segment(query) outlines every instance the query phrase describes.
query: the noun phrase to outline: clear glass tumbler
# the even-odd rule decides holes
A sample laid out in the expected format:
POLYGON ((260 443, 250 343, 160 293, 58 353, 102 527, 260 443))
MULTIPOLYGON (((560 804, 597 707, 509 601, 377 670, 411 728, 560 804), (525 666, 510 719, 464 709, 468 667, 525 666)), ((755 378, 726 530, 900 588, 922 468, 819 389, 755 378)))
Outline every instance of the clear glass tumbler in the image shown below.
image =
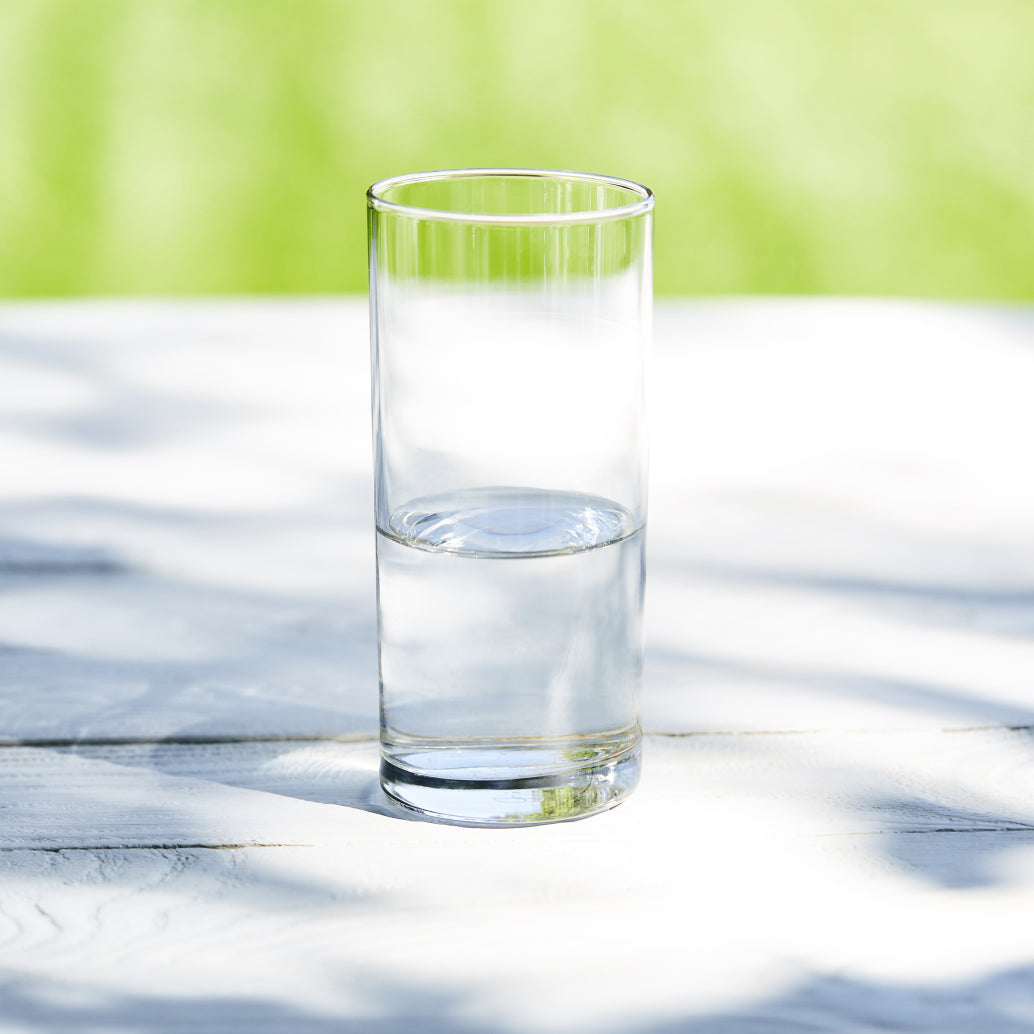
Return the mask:
POLYGON ((381 713, 381 783, 391 798, 429 817, 487 826, 566 820, 614 806, 633 790, 639 778, 647 455, 643 378, 652 307, 652 192, 630 181, 577 173, 494 169, 437 172, 384 179, 368 191, 381 713))

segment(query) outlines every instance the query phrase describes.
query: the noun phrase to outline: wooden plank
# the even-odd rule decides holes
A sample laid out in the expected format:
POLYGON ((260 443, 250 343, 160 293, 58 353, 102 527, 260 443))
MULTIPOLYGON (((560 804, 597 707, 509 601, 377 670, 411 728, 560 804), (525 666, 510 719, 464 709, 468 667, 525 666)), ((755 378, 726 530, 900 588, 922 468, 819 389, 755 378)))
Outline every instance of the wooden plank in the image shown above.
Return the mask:
MULTIPOLYGON (((832 566, 825 576, 688 563, 662 554, 648 561, 646 722, 654 731, 898 729, 966 728, 982 725, 1034 725, 1034 703, 1030 691, 1034 670, 1034 591, 988 587, 975 580, 955 587, 836 578, 832 566)), ((755 513, 760 537, 763 511, 755 513)))
POLYGON ((373 743, 128 745, 58 750, 4 749, 2 815, 6 850, 0 853, 0 1029, 58 1031, 300 1030, 569 1031, 708 1031, 913 1029, 923 1031, 1021 1031, 1034 961, 1026 917, 1034 903, 1034 840, 1029 733, 988 732, 650 738, 643 788, 622 808, 583 822, 510 831, 466 829, 394 820, 366 798, 376 757, 373 743), (253 844, 232 849, 156 848, 156 831, 165 841, 253 844))
POLYGON ((348 734, 377 731, 367 328, 363 305, 304 301, 273 303, 82 303, 0 306, 0 464, 5 469, 0 524, 0 739, 191 735, 348 734))
POLYGON ((1026 918, 1034 904, 1034 795, 1029 692, 1034 634, 1034 486, 1020 476, 1034 428, 1032 316, 991 309, 858 302, 659 305, 654 426, 647 727, 672 734, 648 737, 644 785, 622 808, 584 822, 503 832, 399 821, 377 790, 365 311, 353 303, 106 303, 0 306, 0 465, 0 736, 37 744, 0 747, 0 1023, 2 1031, 390 1031, 711 1032, 904 1030, 1028 1034, 1034 1014, 1034 953, 1026 918))
MULTIPOLYGON (((1030 683, 1034 661, 1034 485, 1015 475, 1034 436, 1034 317, 1024 311, 868 302, 660 303, 654 377, 646 725, 654 730, 934 728, 1031 724, 1030 683)), ((362 299, 339 302, 89 303, 0 306, 0 463, 5 471, 0 523, 0 738, 372 734, 377 728, 366 317, 362 299)))
MULTIPOLYGON (((310 592, 259 590, 145 572, 8 574, 0 594, 0 622, 6 642, 0 649, 2 672, 0 741, 128 737, 251 735, 374 734, 377 729, 377 669, 372 557, 367 554, 355 562, 362 575, 350 574, 342 562, 339 586, 310 592)), ((301 534, 307 525, 301 521, 291 532, 301 534)), ((328 549, 326 565, 336 563, 328 549)))
MULTIPOLYGON (((377 830, 379 836, 420 836, 388 819, 403 817, 382 796, 376 783, 377 744, 373 741, 122 743, 0 748, 0 812, 4 816, 0 847, 56 849, 301 844, 323 844, 327 837, 377 830)), ((769 830, 778 817, 790 829, 811 835, 900 834, 958 832, 1034 833, 1034 736, 1030 730, 991 730, 967 732, 653 736, 647 738, 645 783, 629 803, 605 817, 573 827, 587 835, 639 836, 674 811, 699 827, 718 820, 724 830, 735 814, 745 824, 769 830)), ((436 834, 424 824, 417 824, 430 837, 436 834)))
POLYGON ((1029 724, 1034 718, 1029 690, 1034 664, 1034 481, 1016 474, 1028 466, 1023 454, 1034 433, 1034 317, 1032 311, 876 301, 772 299, 658 308, 652 427, 651 521, 648 565, 649 691, 646 711, 651 729, 963 728, 974 724, 1029 724))

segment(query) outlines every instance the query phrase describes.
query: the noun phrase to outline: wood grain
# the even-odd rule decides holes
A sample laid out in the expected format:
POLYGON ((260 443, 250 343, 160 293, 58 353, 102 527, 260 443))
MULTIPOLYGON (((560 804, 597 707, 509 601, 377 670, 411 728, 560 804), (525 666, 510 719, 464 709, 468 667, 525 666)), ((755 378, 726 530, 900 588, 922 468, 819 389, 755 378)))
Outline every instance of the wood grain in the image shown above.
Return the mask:
POLYGON ((966 733, 730 735, 649 738, 644 785, 622 808, 585 822, 508 831, 466 829, 401 820, 384 807, 374 789, 374 742, 148 744, 0 750, 4 849, 0 855, 0 959, 18 979, 6 986, 0 1015, 31 1030, 186 1030, 192 1023, 223 1030, 331 1030, 333 1022, 374 1030, 512 1030, 753 1031, 776 1025, 842 1030, 909 1023, 919 1030, 1012 1029, 1001 995, 1021 1001, 1034 966, 1024 915, 1034 903, 1034 808, 1029 784, 1034 756, 1029 733, 989 730, 966 733), (602 979, 617 964, 622 980, 602 979))
POLYGON ((5 1034, 232 1032, 496 1034, 783 1034, 904 1030, 942 1034, 1028 1034, 1034 1027, 1034 703, 1034 482, 1021 476, 1034 435, 1034 319, 1029 312, 860 300, 688 302, 657 307, 643 785, 624 806, 581 823, 488 831, 412 821, 388 805, 377 786, 377 711, 365 307, 362 300, 228 303, 115 302, 0 305, 0 932, 0 1030, 5 1034))

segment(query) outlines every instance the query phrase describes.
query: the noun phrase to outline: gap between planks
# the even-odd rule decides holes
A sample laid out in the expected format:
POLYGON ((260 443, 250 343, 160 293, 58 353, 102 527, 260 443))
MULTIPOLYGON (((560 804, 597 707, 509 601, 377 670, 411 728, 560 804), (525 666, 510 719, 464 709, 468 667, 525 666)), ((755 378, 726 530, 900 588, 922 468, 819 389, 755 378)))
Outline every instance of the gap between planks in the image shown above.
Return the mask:
POLYGON ((222 844, 202 843, 161 842, 144 844, 102 844, 43 846, 22 846, 0 847, 0 853, 8 854, 22 852, 63 854, 69 852, 181 851, 185 850, 232 851, 256 848, 287 848, 310 847, 315 845, 301 843, 255 842, 231 843, 222 844))
MULTIPOLYGON (((147 737, 34 738, 0 739, 0 748, 51 748, 141 746, 194 746, 275 743, 375 743, 379 737, 374 733, 355 733, 329 736, 301 734, 210 735, 147 737)), ((1033 724, 986 724, 981 725, 920 728, 913 727, 887 728, 813 728, 766 730, 757 729, 673 730, 643 730, 644 737, 673 739, 716 736, 721 737, 853 735, 899 735, 941 733, 947 734, 995 731, 1020 732, 1034 732, 1033 724)))

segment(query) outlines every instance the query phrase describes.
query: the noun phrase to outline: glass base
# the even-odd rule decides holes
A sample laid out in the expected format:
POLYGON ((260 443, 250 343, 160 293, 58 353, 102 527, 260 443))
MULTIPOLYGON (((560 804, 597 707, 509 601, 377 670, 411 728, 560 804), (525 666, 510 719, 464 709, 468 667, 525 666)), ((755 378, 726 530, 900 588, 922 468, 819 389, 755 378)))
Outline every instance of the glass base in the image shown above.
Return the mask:
POLYGON ((564 751, 551 747, 491 743, 439 746, 419 751, 411 743, 403 753, 384 745, 380 772, 381 786, 396 803, 429 819, 467 825, 502 827, 572 820, 610 809, 623 801, 637 786, 640 772, 640 744, 638 738, 630 745, 626 739, 620 753, 583 747, 576 751, 564 751))

